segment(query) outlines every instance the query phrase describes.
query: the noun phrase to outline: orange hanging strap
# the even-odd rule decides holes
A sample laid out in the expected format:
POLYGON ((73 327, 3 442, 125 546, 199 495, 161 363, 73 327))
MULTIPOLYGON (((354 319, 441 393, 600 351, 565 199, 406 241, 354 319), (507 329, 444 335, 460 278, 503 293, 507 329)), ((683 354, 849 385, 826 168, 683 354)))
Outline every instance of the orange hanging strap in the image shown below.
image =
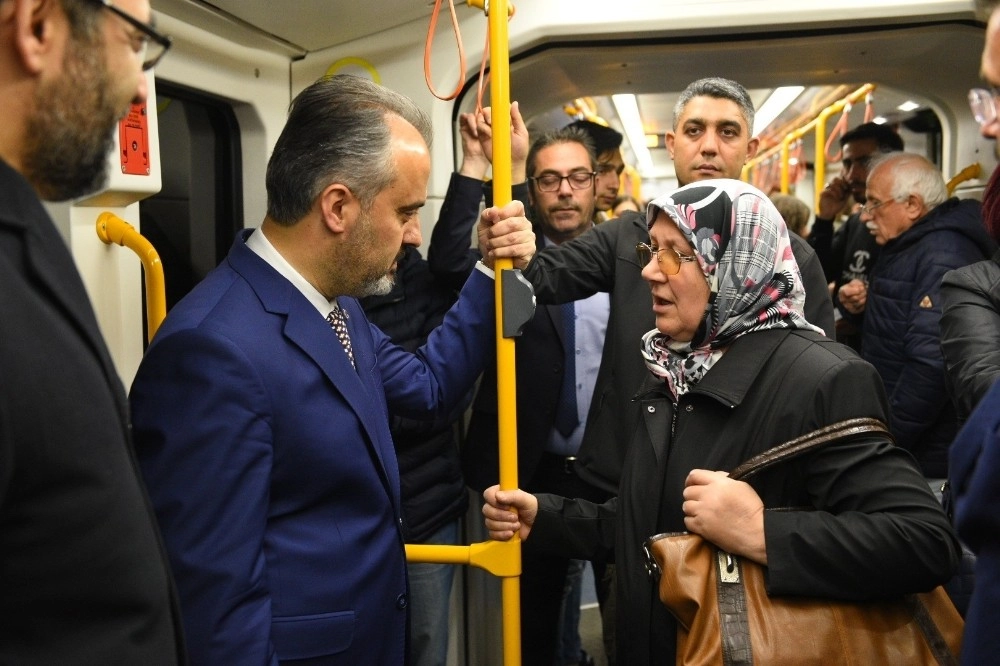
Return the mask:
POLYGON ((838 122, 831 132, 827 140, 825 147, 825 154, 828 162, 840 162, 843 153, 839 148, 835 155, 831 155, 830 151, 833 143, 836 139, 842 136, 847 132, 848 124, 848 118, 852 107, 850 102, 845 103, 843 112, 838 122))
POLYGON ((874 119, 875 113, 873 101, 873 94, 870 92, 868 92, 865 97, 865 106, 864 123, 871 123, 874 119))
POLYGON ((803 142, 800 138, 793 145, 789 161, 795 160, 794 170, 790 168, 790 175, 789 180, 793 183, 798 183, 803 179, 806 173, 806 166, 804 157, 803 142))
MULTIPOLYGON (((453 0, 448 0, 459 56, 459 72, 458 81, 455 88, 450 94, 443 96, 437 92, 431 80, 431 51, 442 0, 435 0, 435 5, 431 15, 424 51, 424 67, 425 81, 431 93, 439 99, 447 101, 455 99, 463 88, 466 63, 463 43, 453 0)), ((477 89, 476 106, 476 113, 481 111, 485 88, 489 81, 489 74, 486 70, 489 59, 490 34, 487 30, 485 39, 477 89)), ((483 9, 483 0, 466 0, 466 4, 483 9)), ((512 19, 515 13, 515 9, 511 4, 508 8, 508 22, 512 19)))
POLYGON ((765 187, 760 189, 768 195, 774 189, 780 189, 780 179, 781 161, 779 157, 776 156, 768 162, 767 169, 767 177, 765 183, 764 182, 765 187))
POLYGON ((457 17, 454 6, 453 0, 448 0, 451 16, 453 29, 456 39, 460 64, 457 84, 455 88, 450 94, 443 96, 436 91, 431 79, 431 54, 434 36, 442 0, 436 0, 431 16, 424 51, 424 71, 426 83, 431 93, 437 98, 445 101, 455 99, 461 91, 464 81, 464 75, 466 67, 466 60, 457 17))

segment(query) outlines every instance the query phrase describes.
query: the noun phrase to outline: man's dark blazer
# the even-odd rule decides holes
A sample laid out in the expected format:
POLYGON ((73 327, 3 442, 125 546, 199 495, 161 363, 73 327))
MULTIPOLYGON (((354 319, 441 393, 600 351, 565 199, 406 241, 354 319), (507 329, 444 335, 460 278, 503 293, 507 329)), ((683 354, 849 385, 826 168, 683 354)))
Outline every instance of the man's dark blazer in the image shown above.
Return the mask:
MULTIPOLYGON (((515 342, 517 441, 519 487, 530 489, 529 483, 537 468, 553 428, 565 368, 564 319, 561 305, 538 305, 534 315, 515 342)), ((499 482, 499 458, 497 368, 494 362, 484 372, 473 406, 462 456, 466 484, 478 492, 499 482)), ((536 229, 537 250, 545 245, 540 230, 536 229)))
POLYGON ((475 270, 455 305, 415 355, 398 346, 367 320, 356 298, 342 298, 356 366, 355 370, 326 320, 292 283, 245 245, 251 230, 239 233, 227 258, 171 311, 147 351, 131 391, 138 454, 175 571, 192 661, 209 664, 272 664, 290 659, 303 664, 404 664, 408 605, 399 476, 387 411, 411 418, 444 418, 464 398, 493 352, 495 321, 492 280, 475 270))
POLYGON ((27 181, 0 160, 0 364, 0 664, 176 664, 184 659, 178 607, 153 514, 140 481, 129 437, 128 411, 123 388, 102 338, 85 289, 64 242, 27 181))

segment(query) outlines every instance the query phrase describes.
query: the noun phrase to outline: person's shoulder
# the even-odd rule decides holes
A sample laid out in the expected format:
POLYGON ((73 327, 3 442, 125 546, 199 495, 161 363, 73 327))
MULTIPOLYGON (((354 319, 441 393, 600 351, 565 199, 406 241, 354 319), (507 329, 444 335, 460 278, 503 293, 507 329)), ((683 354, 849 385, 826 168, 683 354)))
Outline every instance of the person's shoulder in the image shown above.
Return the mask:
POLYGON ((604 234, 619 237, 626 237, 631 238, 642 235, 643 239, 648 240, 648 229, 645 214, 633 211, 625 211, 619 216, 608 220, 596 226, 595 229, 604 234))
POLYGON ((801 264, 805 261, 816 256, 816 252, 809 243, 798 235, 793 233, 789 233, 789 239, 792 250, 797 262, 801 264))
POLYGON ((950 285, 970 287, 975 286, 982 286, 988 289, 1000 281, 1000 266, 995 259, 987 259, 950 270, 945 274, 942 284, 946 286, 950 285))
POLYGON ((847 363, 866 363, 853 349, 822 334, 808 329, 796 329, 783 341, 780 353, 794 357, 793 367, 808 373, 815 372, 821 368, 847 363))

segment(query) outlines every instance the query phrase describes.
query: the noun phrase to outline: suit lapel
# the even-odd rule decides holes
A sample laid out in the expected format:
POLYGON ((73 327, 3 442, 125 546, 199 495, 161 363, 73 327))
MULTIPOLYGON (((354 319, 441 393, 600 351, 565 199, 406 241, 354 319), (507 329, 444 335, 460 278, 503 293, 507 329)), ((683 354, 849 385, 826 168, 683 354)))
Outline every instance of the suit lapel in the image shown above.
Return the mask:
POLYGON ((358 307, 349 311, 348 328, 358 370, 353 367, 331 326, 296 288, 244 244, 249 231, 244 230, 238 237, 228 258, 234 269, 244 277, 258 295, 266 312, 285 318, 284 334, 290 343, 301 349, 326 376, 347 405, 355 414, 366 435, 366 444, 372 451, 379 475, 388 494, 398 503, 398 473, 389 473, 381 447, 392 446, 387 417, 380 408, 384 401, 372 395, 374 376, 368 369, 373 363, 373 351, 369 340, 360 329, 368 324, 358 307))
POLYGON ((45 210, 36 200, 26 201, 22 198, 14 202, 16 208, 21 208, 18 219, 7 220, 14 226, 20 227, 24 245, 23 259, 26 276, 37 287, 38 297, 51 301, 56 309, 68 320, 94 354, 102 370, 119 412, 124 429, 128 421, 128 410, 123 386, 100 331, 90 300, 69 250, 45 210))

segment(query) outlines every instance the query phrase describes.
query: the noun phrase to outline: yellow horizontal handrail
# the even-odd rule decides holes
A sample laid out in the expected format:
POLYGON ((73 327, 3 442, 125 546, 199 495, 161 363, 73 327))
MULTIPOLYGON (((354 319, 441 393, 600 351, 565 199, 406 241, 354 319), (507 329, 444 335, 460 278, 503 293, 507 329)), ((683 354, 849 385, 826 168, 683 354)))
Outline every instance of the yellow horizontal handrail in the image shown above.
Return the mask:
POLYGON ((505 541, 495 541, 491 540, 466 546, 443 545, 405 544, 407 562, 427 562, 449 564, 471 565, 483 569, 496 576, 505 577, 519 576, 521 566, 520 560, 521 556, 520 544, 517 540, 505 541))
POLYGON ((143 265, 146 292, 148 341, 152 339, 166 315, 165 279, 161 260, 153 245, 130 224, 110 212, 103 212, 98 216, 96 227, 98 237, 106 244, 114 243, 129 248, 138 255, 143 265))
POLYGON ((790 146, 811 130, 815 129, 815 147, 814 172, 815 194, 814 211, 819 209, 819 195, 825 185, 825 164, 826 122, 829 116, 842 111, 846 106, 859 100, 876 89, 876 85, 867 83, 843 98, 819 111, 815 117, 798 128, 787 133, 782 141, 759 154, 744 164, 742 178, 749 181, 751 171, 776 153, 780 153, 781 165, 781 192, 787 194, 790 188, 789 177, 789 160, 790 146))
POLYGON ((950 197, 958 185, 965 181, 979 178, 982 172, 982 168, 980 163, 976 162, 967 166, 947 182, 947 190, 950 197))

